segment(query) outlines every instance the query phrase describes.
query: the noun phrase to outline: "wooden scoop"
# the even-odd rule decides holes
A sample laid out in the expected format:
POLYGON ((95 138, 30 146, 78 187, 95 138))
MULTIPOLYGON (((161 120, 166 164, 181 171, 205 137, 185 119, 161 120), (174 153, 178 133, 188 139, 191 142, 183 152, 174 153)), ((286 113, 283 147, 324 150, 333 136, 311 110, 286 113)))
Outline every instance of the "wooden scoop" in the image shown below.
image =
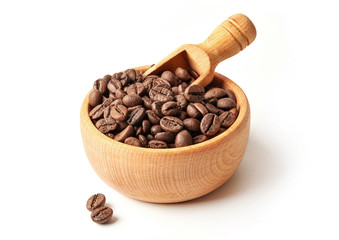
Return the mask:
POLYGON ((144 78, 149 75, 162 73, 164 71, 169 70, 174 72, 177 67, 181 67, 194 70, 200 75, 192 84, 198 84, 205 87, 211 83, 213 79, 216 66, 222 61, 233 56, 245 48, 252 43, 256 36, 256 30, 254 25, 248 17, 242 14, 235 14, 230 17, 219 25, 203 43, 197 45, 189 44, 183 45, 146 71, 143 75, 144 78))

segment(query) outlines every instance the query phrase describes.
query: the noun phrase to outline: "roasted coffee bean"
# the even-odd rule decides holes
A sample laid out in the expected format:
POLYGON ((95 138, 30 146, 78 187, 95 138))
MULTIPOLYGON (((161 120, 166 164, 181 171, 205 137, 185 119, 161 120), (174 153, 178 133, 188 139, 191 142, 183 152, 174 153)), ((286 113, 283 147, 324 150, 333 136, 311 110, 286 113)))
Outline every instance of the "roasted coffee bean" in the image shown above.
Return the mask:
POLYGON ((142 97, 143 105, 144 105, 146 109, 150 110, 151 109, 151 105, 153 102, 149 97, 145 96, 142 97))
POLYGON ((158 86, 161 87, 159 86, 169 89, 171 89, 171 84, 166 80, 160 77, 161 78, 154 79, 153 84, 153 88, 157 86, 158 86))
POLYGON ((98 105, 92 109, 89 113, 89 115, 92 120, 96 120, 102 117, 104 113, 105 107, 104 108, 103 104, 100 104, 98 105))
POLYGON ((107 91, 107 82, 103 79, 98 79, 94 82, 93 89, 98 90, 102 93, 100 94, 105 94, 107 91))
POLYGON ((185 82, 184 82, 178 86, 178 91, 180 95, 184 95, 184 93, 186 89, 188 86, 189 85, 185 82))
POLYGON ((99 223, 101 224, 106 223, 110 220, 113 214, 113 210, 109 207, 106 206, 102 206, 94 210, 91 214, 91 218, 94 222, 99 223))
POLYGON ((161 108, 161 111, 163 115, 168 116, 172 116, 176 115, 179 111, 179 108, 177 103, 173 101, 169 101, 165 103, 164 103, 161 108))
POLYGON ((181 131, 176 135, 175 142, 175 147, 182 147, 192 145, 193 141, 192 137, 188 131, 187 130, 183 130, 181 131))
POLYGON ((160 125, 153 125, 150 129, 150 133, 154 136, 158 133, 162 132, 163 130, 160 125))
POLYGON ((127 107, 132 107, 137 105, 141 105, 143 102, 140 96, 136 94, 128 94, 130 95, 126 95, 122 100, 123 104, 127 107))
POLYGON ((190 103, 187 107, 187 115, 192 118, 200 118, 202 116, 200 111, 193 105, 195 104, 190 103))
POLYGON ((203 116, 207 114, 208 112, 207 108, 201 103, 195 103, 193 104, 196 108, 201 114, 203 116))
POLYGON ((92 90, 89 96, 89 105, 92 107, 94 107, 102 103, 103 98, 101 92, 99 90, 93 89, 95 90, 92 90))
MULTIPOLYGON (((147 120, 143 120, 141 125, 143 133, 143 134, 147 134, 149 131, 151 127, 151 123, 147 120)), ((159 121, 160 123, 160 120, 159 121)))
POLYGON ((117 99, 122 99, 125 95, 126 97, 126 94, 123 90, 119 89, 117 91, 116 89, 115 96, 117 99))
POLYGON ((132 125, 128 125, 127 127, 118 134, 115 136, 114 140, 122 142, 124 142, 126 138, 133 136, 134 132, 133 126, 132 125))
POLYGON ((238 113, 236 108, 234 108, 230 110, 226 112, 225 112, 219 116, 221 122, 221 126, 226 129, 230 127, 235 121, 237 117, 238 113))
POLYGON ((130 82, 131 84, 132 80, 129 76, 125 70, 120 76, 119 79, 120 77, 119 81, 121 82, 122 86, 127 86, 130 82))
POLYGON ((219 118, 216 114, 210 113, 209 113, 205 115, 201 121, 200 128, 201 131, 204 135, 209 136, 213 136, 218 132, 221 123, 219 118))
POLYGON ((142 76, 140 72, 133 69, 127 69, 125 72, 128 76, 130 80, 134 82, 138 82, 142 81, 142 76))
POLYGON ((147 147, 148 146, 148 142, 147 138, 143 135, 139 135, 138 138, 142 146, 143 147, 147 147))
POLYGON ((170 132, 160 132, 156 133, 154 137, 156 141, 157 140, 163 141, 167 143, 170 143, 174 141, 174 134, 170 132))
POLYGON ((142 126, 136 126, 134 127, 135 133, 136 137, 137 136, 141 134, 143 134, 142 126))
POLYGON ((186 99, 183 95, 176 95, 175 97, 175 101, 176 100, 180 110, 185 110, 188 104, 188 103, 186 99))
POLYGON ((147 134, 146 137, 147 140, 150 141, 154 139, 154 136, 150 134, 147 134))
POLYGON ((164 87, 157 86, 153 88, 149 91, 149 94, 150 98, 154 101, 159 101, 163 102, 172 101, 174 99, 174 95, 172 91, 164 87))
POLYGON ((177 133, 183 129, 183 122, 179 118, 172 116, 164 116, 160 121, 160 125, 163 130, 174 133, 177 133))
POLYGON ((146 113, 148 119, 151 123, 156 125, 160 123, 160 118, 151 110, 147 110, 146 113))
POLYGON ((97 121, 95 125, 98 129, 99 131, 103 133, 107 133, 116 129, 117 127, 117 125, 116 121, 112 118, 108 118, 106 119, 101 119, 97 121))
POLYGON ((174 94, 174 95, 178 95, 179 93, 178 87, 176 86, 174 87, 171 88, 171 89, 174 94))
POLYGON ((123 105, 123 103, 121 99, 117 99, 113 101, 112 104, 112 105, 116 106, 119 105, 123 105))
POLYGON ((89 211, 92 211, 96 209, 105 205, 105 201, 106 201, 105 195, 99 193, 91 196, 87 201, 86 206, 89 211))
POLYGON ((205 100, 216 99, 223 98, 221 97, 227 96, 227 92, 224 89, 220 88, 212 88, 208 90, 204 95, 205 100))
POLYGON ((185 81, 189 80, 191 77, 186 69, 182 68, 183 67, 180 67, 176 68, 175 72, 175 76, 176 76, 182 80, 185 81))
POLYGON ((116 121, 117 123, 117 127, 115 131, 118 132, 120 132, 125 129, 128 125, 129 124, 125 121, 119 122, 121 121, 116 121))
POLYGON ((123 105, 118 105, 116 106, 112 106, 110 111, 110 115, 116 120, 121 121, 125 121, 127 119, 128 115, 127 108, 123 105))
POLYGON ((141 143, 137 138, 133 137, 129 137, 125 139, 124 143, 130 145, 138 147, 141 147, 142 145, 141 143))
POLYGON ((137 106, 129 107, 127 108, 128 114, 130 114, 136 109, 144 107, 141 105, 135 105, 137 106))
POLYGON ((137 82, 138 83, 133 84, 128 87, 126 92, 128 93, 126 94, 136 94, 140 96, 144 96, 142 95, 146 94, 146 90, 145 86, 141 83, 137 82))
POLYGON ((194 79, 196 79, 200 76, 199 75, 195 70, 191 69, 189 69, 188 72, 194 79))
POLYGON ((217 101, 217 107, 220 108, 228 110, 236 107, 236 103, 230 98, 222 98, 217 101))
POLYGON ((193 140, 193 144, 197 144, 205 141, 209 139, 208 138, 206 135, 198 135, 194 137, 193 140))
POLYGON ((127 121, 127 123, 132 125, 136 125, 140 124, 145 117, 146 113, 146 109, 141 107, 142 108, 138 108, 133 111, 130 115, 127 121))
POLYGON ((147 92, 149 92, 154 86, 154 80, 160 77, 156 75, 150 75, 146 77, 142 83, 145 87, 147 92))
POLYGON ((162 78, 168 81, 172 87, 177 86, 178 84, 178 78, 170 71, 164 71, 161 76, 161 78, 162 78))
POLYGON ((162 117, 164 116, 161 109, 162 109, 163 102, 157 101, 156 101, 152 103, 151 106, 152 111, 157 115, 157 116, 162 117))
POLYGON ((110 81, 112 76, 107 74, 107 76, 106 74, 103 78, 107 84, 109 81, 110 81))
POLYGON ((221 114, 224 112, 223 110, 216 107, 212 104, 208 103, 206 103, 205 106, 208 111, 215 114, 219 116, 221 114))
POLYGON ((179 119, 183 121, 183 120, 187 118, 187 113, 184 111, 179 111, 177 115, 176 115, 179 119))
POLYGON ((201 102, 205 99, 204 98, 205 91, 203 87, 199 85, 191 85, 185 89, 184 95, 187 100, 191 102, 201 102))
POLYGON ((167 148, 167 146, 166 142, 158 140, 150 140, 148 145, 149 145, 150 148, 160 149, 165 148, 167 148))
POLYGON ((198 119, 194 118, 187 118, 183 120, 184 127, 189 131, 196 132, 200 131, 200 121, 198 119))
POLYGON ((121 90, 122 89, 122 85, 120 81, 116 79, 112 78, 107 85, 108 90, 113 93, 114 93, 119 89, 121 90))

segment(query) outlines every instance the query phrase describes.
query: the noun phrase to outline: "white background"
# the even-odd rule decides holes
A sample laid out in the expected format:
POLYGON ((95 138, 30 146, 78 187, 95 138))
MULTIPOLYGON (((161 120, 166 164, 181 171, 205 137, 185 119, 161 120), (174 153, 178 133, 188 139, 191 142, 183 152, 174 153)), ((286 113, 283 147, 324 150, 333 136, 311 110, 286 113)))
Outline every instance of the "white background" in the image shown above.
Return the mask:
POLYGON ((0 1, 0 77, 1 85, 0 136, 1 140, 0 163, 0 208, 0 239, 97 239, 101 237, 109 239, 338 239, 339 206, 338 187, 339 178, 338 135, 338 61, 339 17, 335 1, 183 1, 0 1), (246 14, 257 26, 257 37, 253 44, 234 57, 220 64, 216 70, 234 80, 247 94, 252 110, 251 132, 247 150, 242 163, 233 177, 215 192, 196 200, 178 204, 150 204, 128 198, 107 187, 92 170, 83 150, 79 126, 79 111, 83 99, 97 78, 131 67, 155 63, 183 43, 201 43, 217 25, 230 16, 239 12, 246 14), (99 225, 92 222, 85 206, 88 196, 98 192, 104 193, 116 216, 110 224, 99 225))

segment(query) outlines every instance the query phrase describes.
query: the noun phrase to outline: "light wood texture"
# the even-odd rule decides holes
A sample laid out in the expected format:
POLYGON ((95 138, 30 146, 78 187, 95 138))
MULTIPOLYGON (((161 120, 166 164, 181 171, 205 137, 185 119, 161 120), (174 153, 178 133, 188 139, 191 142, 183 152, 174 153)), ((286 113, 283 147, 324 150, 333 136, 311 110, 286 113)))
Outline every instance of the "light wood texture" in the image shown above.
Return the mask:
MULTIPOLYGON (((221 134, 203 143, 175 149, 156 149, 140 148, 121 143, 109 138, 97 130, 89 118, 88 94, 83 102, 80 115, 81 131, 83 143, 87 156, 92 166, 101 179, 114 189, 125 195, 139 200, 158 203, 169 203, 186 201, 200 197, 216 189, 231 177, 241 162, 247 145, 250 127, 250 108, 244 92, 232 81, 220 74, 216 73, 213 84, 225 88, 230 89, 235 93, 239 115, 237 119, 231 127, 221 134)), ((145 71, 150 66, 145 66, 136 69, 145 71)))
POLYGON ((248 17, 242 14, 235 14, 219 25, 203 43, 197 45, 191 44, 185 44, 180 47, 156 64, 143 74, 143 77, 153 74, 158 74, 166 70, 174 71, 176 67, 180 66, 182 67, 194 69, 201 76, 192 84, 198 84, 205 87, 205 86, 209 85, 213 78, 216 66, 222 61, 233 56, 245 48, 254 41, 256 34, 256 30, 254 25, 248 17))

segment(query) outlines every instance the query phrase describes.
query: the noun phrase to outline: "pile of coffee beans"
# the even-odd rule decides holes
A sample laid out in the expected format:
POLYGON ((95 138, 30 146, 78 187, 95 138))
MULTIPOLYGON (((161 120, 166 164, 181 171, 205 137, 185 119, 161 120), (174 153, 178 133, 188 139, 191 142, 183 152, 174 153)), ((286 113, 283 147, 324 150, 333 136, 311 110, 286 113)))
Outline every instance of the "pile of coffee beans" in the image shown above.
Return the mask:
POLYGON ((203 142, 229 128, 237 118, 236 98, 232 91, 214 86, 205 87, 190 84, 200 76, 193 70, 179 67, 173 72, 165 71, 158 75, 150 75, 143 79, 142 72, 131 69, 111 75, 107 75, 95 81, 92 91, 89 96, 90 111, 89 115, 98 130, 114 140, 138 147, 165 148, 182 147, 203 142))
POLYGON ((106 198, 104 194, 99 193, 91 196, 88 200, 86 204, 87 209, 92 212, 91 214, 91 218, 94 222, 99 223, 107 223, 111 218, 113 214, 113 210, 109 207, 105 206, 106 198))

